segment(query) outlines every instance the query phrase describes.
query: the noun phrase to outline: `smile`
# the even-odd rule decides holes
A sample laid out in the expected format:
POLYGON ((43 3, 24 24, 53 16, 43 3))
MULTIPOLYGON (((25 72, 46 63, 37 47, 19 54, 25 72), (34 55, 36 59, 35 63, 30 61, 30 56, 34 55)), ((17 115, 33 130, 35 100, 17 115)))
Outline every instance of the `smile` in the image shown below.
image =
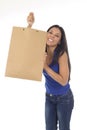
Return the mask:
POLYGON ((52 39, 48 39, 48 41, 53 42, 53 40, 52 39))

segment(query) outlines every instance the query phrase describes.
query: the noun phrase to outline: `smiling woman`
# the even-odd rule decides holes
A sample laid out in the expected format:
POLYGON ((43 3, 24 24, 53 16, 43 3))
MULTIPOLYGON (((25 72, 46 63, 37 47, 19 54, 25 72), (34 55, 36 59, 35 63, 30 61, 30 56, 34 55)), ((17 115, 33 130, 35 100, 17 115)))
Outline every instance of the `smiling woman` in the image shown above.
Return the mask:
POLYGON ((67 45, 65 33, 63 28, 58 25, 53 25, 46 31, 48 32, 47 39, 47 48, 46 46, 47 55, 44 62, 44 71, 43 71, 45 78, 46 95, 45 110, 46 130, 57 130, 58 123, 59 125, 59 130, 70 130, 70 122, 72 111, 74 104, 73 94, 72 93, 69 82, 70 76, 70 71, 71 71, 69 55, 68 51, 68 47, 67 45))
POLYGON ((74 103, 73 95, 71 90, 69 82, 70 76, 71 67, 70 66, 70 61, 69 56, 67 43, 65 33, 63 28, 58 25, 52 25, 47 31, 46 51, 46 52, 44 60, 43 73, 45 77, 46 96, 45 109, 45 116, 46 130, 57 130, 58 122, 59 124, 59 130, 70 130, 70 121, 73 107, 74 103))

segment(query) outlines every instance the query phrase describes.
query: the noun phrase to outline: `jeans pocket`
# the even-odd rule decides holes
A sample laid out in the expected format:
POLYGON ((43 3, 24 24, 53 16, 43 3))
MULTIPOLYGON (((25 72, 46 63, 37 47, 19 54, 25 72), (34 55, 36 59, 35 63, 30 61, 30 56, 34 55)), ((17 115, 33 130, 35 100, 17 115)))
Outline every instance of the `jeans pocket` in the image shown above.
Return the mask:
POLYGON ((67 92, 68 93, 60 97, 60 103, 63 104, 71 106, 72 109, 74 105, 74 100, 72 91, 70 90, 67 92))

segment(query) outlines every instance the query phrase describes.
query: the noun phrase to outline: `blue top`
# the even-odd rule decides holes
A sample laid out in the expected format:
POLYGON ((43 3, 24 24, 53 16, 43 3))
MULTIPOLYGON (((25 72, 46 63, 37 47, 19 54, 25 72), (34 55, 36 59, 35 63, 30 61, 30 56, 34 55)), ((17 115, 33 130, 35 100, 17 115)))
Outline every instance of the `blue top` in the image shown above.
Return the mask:
MULTIPOLYGON (((45 70, 43 70, 43 73, 45 77, 45 81, 46 93, 56 95, 61 95, 66 93, 70 87, 69 83, 68 83, 64 86, 63 86, 59 83, 57 82, 49 76, 45 70)), ((55 64, 50 64, 49 67, 54 71, 58 73, 59 73, 59 64, 57 63, 55 64)))

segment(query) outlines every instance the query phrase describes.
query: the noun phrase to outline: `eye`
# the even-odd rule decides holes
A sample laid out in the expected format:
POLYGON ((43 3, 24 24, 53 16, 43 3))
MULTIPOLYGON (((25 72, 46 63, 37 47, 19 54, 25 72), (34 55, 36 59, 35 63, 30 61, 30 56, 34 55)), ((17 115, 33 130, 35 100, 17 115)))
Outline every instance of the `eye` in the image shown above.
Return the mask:
POLYGON ((59 35, 55 35, 55 37, 59 37, 59 35))
POLYGON ((54 34, 50 31, 47 33, 52 34, 54 34))
POLYGON ((55 36, 55 37, 59 38, 59 35, 57 34, 53 34, 52 30, 51 32, 50 30, 48 33, 55 36))

